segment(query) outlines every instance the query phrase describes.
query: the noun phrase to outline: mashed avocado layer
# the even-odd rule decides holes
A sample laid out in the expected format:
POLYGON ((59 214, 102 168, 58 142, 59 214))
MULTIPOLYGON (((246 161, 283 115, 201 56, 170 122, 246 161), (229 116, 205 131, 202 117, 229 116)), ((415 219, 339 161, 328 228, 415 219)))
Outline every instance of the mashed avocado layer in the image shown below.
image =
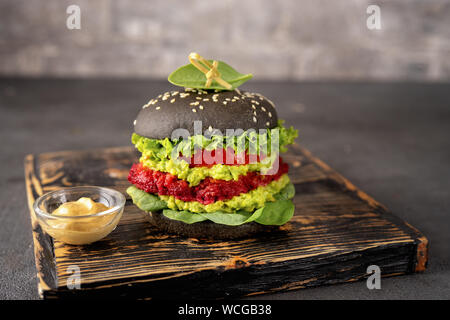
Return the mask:
POLYGON ((196 213, 211 212, 221 211, 224 212, 234 212, 238 210, 244 210, 250 212, 254 211, 256 209, 263 207, 266 202, 276 201, 274 195, 278 194, 282 189, 290 183, 290 180, 287 174, 283 174, 278 180, 273 181, 267 185, 259 187, 247 193, 236 196, 228 200, 222 201, 218 201, 214 203, 206 205, 196 201, 188 202, 183 201, 171 196, 159 195, 159 198, 167 203, 168 208, 175 210, 184 210, 196 213))
POLYGON ((271 162, 263 163, 258 163, 243 165, 231 165, 217 164, 210 167, 196 167, 190 168, 187 162, 169 159, 157 161, 150 159, 144 156, 139 159, 143 166, 156 171, 167 172, 175 176, 188 182, 191 187, 197 185, 208 176, 214 179, 230 181, 233 180, 237 181, 241 175, 245 175, 249 172, 260 171, 264 172, 265 169, 269 169, 271 166, 271 162))

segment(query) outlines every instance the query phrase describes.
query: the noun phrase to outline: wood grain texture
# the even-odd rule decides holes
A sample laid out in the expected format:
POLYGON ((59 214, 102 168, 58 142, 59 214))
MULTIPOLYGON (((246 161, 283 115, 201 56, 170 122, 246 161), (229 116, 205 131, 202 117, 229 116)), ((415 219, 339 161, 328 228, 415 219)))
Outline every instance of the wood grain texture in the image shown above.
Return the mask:
POLYGON ((122 192, 129 186, 126 178, 131 164, 139 158, 132 147, 49 153, 36 156, 30 155, 25 158, 25 175, 32 222, 40 295, 45 298, 76 297, 183 298, 220 298, 234 296, 250 295, 360 280, 366 277, 367 266, 374 264, 380 266, 383 277, 424 271, 426 267, 428 247, 427 239, 416 229, 392 215, 387 209, 304 149, 296 145, 283 157, 290 165, 290 176, 296 187, 297 194, 294 200, 296 211, 292 220, 277 233, 240 240, 224 241, 185 239, 161 233, 147 222, 147 215, 132 204, 128 198, 123 216, 116 230, 103 240, 87 246, 73 246, 54 241, 42 231, 36 221, 31 207, 35 199, 43 193, 63 187, 82 185, 99 185, 114 188, 122 192), (66 270, 75 264, 81 269, 81 290, 69 290, 66 285, 71 273, 66 270))

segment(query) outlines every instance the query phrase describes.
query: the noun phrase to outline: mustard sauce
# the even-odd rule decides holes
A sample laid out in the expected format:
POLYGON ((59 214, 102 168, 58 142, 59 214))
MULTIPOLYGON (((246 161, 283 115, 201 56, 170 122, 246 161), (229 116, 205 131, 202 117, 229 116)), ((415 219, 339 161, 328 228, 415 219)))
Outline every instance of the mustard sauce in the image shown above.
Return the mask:
POLYGON ((60 205, 57 209, 52 212, 52 214, 64 216, 78 216, 89 215, 99 213, 105 211, 110 208, 102 203, 96 202, 91 199, 92 198, 83 197, 75 201, 67 202, 60 205))
POLYGON ((57 215, 58 219, 48 220, 46 230, 53 238, 68 244, 88 244, 100 240, 110 233, 116 226, 121 217, 121 213, 117 215, 108 215, 110 214, 89 217, 89 216, 111 209, 102 203, 96 202, 91 199, 86 197, 82 197, 76 201, 67 202, 60 205, 57 209, 52 212, 52 215, 57 215), (78 219, 70 219, 70 217, 81 217, 78 219), (61 218, 65 216, 69 219, 61 218))

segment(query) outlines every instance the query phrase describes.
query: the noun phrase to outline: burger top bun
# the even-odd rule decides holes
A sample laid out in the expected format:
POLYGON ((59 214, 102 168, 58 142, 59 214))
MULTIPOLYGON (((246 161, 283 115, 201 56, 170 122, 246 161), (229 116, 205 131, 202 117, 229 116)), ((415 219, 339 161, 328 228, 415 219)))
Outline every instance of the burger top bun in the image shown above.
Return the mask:
POLYGON ((238 90, 228 91, 207 91, 199 89, 186 89, 182 91, 173 91, 162 94, 145 104, 134 122, 134 131, 142 136, 154 139, 170 138, 174 130, 180 128, 188 130, 190 135, 194 135, 194 121, 201 121, 202 133, 209 129, 218 129, 225 135, 227 129, 240 129, 244 130, 253 129, 270 129, 276 127, 278 119, 273 103, 262 95, 238 90))

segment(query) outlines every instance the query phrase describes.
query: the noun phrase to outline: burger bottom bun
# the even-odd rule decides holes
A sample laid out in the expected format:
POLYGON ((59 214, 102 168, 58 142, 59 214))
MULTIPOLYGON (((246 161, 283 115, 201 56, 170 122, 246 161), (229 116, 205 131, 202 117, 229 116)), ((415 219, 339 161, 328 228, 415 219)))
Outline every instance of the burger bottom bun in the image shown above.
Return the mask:
POLYGON ((179 235, 184 237, 202 239, 219 239, 226 240, 242 238, 248 238, 249 236, 264 233, 277 231, 281 230, 279 226, 267 226, 252 222, 237 226, 231 226, 219 224, 209 221, 204 221, 191 224, 183 223, 185 222, 170 219, 158 212, 149 213, 151 223, 160 230, 166 233, 179 235))

